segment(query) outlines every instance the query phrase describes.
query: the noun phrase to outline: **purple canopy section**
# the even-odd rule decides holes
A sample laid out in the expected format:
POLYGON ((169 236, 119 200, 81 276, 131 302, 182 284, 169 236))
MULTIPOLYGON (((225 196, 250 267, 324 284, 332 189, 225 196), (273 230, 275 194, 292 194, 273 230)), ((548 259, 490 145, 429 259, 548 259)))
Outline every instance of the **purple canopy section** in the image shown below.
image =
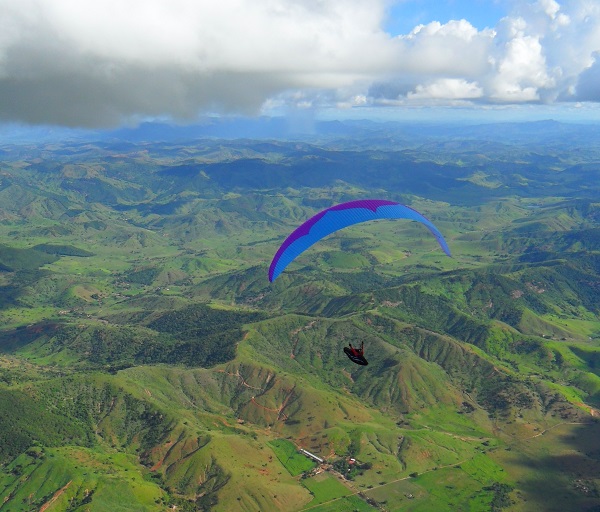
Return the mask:
POLYGON ((305 222, 289 235, 277 251, 271 263, 269 270, 269 280, 273 282, 296 257, 323 238, 334 232, 349 226, 363 222, 378 219, 399 219, 403 218, 417 221, 425 225, 436 238, 443 251, 449 256, 451 255, 447 244, 442 235, 432 222, 415 210, 407 206, 392 201, 369 199, 367 200, 359 200, 343 203, 323 210, 305 222))

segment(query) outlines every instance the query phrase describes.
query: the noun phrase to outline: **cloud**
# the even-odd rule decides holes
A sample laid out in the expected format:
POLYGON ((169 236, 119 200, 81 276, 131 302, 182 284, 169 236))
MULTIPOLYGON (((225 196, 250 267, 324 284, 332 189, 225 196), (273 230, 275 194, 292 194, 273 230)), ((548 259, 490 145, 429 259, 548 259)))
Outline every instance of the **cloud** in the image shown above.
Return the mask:
POLYGON ((258 112, 268 98, 293 89, 336 89, 381 72, 391 57, 390 37, 379 29, 383 15, 383 6, 369 0, 309 0, 305 1, 275 0, 256 2, 245 0, 221 0, 217 2, 198 2, 190 0, 5 0, 0 5, 0 117, 27 121, 91 126, 116 124, 133 117, 147 115, 168 115, 183 119, 193 119, 202 111, 258 112))
POLYGON ((388 0, 224 0, 215 3, 184 0, 4 0, 0 1, 0 119, 77 126, 110 126, 154 116, 190 121, 207 112, 254 114, 271 109, 347 108, 414 103, 470 101, 477 105, 600 100, 594 81, 598 75, 595 52, 600 51, 600 4, 592 0, 514 0, 514 11, 492 29, 478 30, 466 20, 454 20, 444 24, 435 21, 415 27, 410 33, 395 37, 383 31, 388 0))
POLYGON ((398 37, 397 60, 393 65, 400 72, 404 73, 408 72, 423 75, 427 74, 452 76, 475 77, 484 72, 487 66, 487 56, 494 39, 495 32, 487 29, 479 32, 466 20, 454 20, 442 25, 438 21, 425 25, 418 25, 409 35, 398 37))
POLYGON ((572 90, 571 94, 575 97, 582 101, 600 102, 600 53, 596 55, 597 61, 578 76, 578 82, 572 90))
POLYGON ((554 0, 514 1, 514 12, 499 21, 493 29, 478 31, 466 20, 453 21, 443 24, 436 22, 418 26, 409 34, 398 38, 401 47, 395 64, 396 73, 371 84, 370 95, 377 104, 408 104, 429 98, 438 102, 445 98, 451 105, 457 98, 472 99, 478 106, 485 103, 496 104, 551 103, 559 101, 599 101, 598 85, 594 88, 597 71, 590 70, 600 46, 600 3, 587 0, 573 0, 560 3, 554 0))
POLYGON ((540 90, 553 88, 556 84, 555 78, 548 72, 546 60, 539 35, 527 34, 528 25, 521 17, 513 20, 503 20, 507 26, 503 29, 510 34, 503 46, 498 58, 491 58, 490 63, 492 67, 488 82, 489 96, 491 100, 506 102, 523 102, 540 100, 540 90))
POLYGON ((443 78, 445 79, 439 79, 432 83, 425 85, 419 85, 415 88, 415 92, 408 92, 408 99, 474 99, 482 97, 483 92, 480 86, 476 83, 467 81, 463 79, 443 78))

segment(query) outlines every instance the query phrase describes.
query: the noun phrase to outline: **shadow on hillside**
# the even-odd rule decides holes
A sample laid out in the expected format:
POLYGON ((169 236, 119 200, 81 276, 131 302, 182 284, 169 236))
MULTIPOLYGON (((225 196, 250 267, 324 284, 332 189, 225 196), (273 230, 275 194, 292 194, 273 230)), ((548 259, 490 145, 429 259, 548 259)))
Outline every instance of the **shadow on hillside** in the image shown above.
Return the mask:
POLYGON ((61 324, 54 322, 40 322, 38 323, 20 327, 0 332, 0 353, 11 353, 25 346, 38 340, 42 337, 50 337, 54 335, 61 326, 61 324))
POLYGON ((600 512, 600 421, 594 421, 584 425, 561 426, 538 438, 526 442, 531 445, 531 451, 527 445, 519 456, 519 463, 526 472, 516 484, 516 490, 512 496, 521 504, 526 500, 524 510, 542 510, 546 512, 600 512), (535 453, 545 454, 536 457, 535 453))

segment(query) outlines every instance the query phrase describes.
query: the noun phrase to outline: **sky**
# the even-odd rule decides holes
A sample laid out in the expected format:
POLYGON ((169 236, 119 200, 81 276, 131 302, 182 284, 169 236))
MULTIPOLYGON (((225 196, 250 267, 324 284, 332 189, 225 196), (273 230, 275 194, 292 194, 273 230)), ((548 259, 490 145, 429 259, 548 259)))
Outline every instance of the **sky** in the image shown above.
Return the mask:
POLYGON ((154 119, 191 123, 207 115, 279 115, 333 118, 417 119, 422 118, 560 118, 600 121, 600 0, 107 0, 0 0, 0 122, 95 128, 109 128, 154 119))

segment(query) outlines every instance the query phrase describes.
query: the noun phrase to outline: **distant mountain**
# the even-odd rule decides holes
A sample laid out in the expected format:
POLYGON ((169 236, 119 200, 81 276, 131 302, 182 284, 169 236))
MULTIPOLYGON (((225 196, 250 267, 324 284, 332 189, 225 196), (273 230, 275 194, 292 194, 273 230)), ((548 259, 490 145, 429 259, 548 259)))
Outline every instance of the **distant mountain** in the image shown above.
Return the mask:
POLYGON ((393 147, 412 147, 431 141, 452 140, 490 142, 494 141, 521 147, 537 147, 555 145, 555 150, 562 150, 574 146, 593 146, 600 133, 600 125, 592 123, 578 124, 551 120, 526 122, 480 123, 440 123, 424 122, 420 123, 396 121, 379 122, 367 120, 339 120, 325 121, 316 119, 293 117, 264 117, 207 117, 198 122, 185 125, 154 121, 142 122, 137 126, 95 130, 46 126, 41 127, 15 124, 5 124, 0 126, 3 144, 14 144, 91 141, 110 141, 115 143, 166 142, 184 142, 205 138, 231 140, 247 139, 252 140, 336 140, 338 144, 354 144, 356 148, 393 147))
POLYGON ((131 129, 56 138, 38 133, 38 143, 3 143, 0 167, 0 411, 0 510, 253 510, 276 511, 307 510, 595 510, 600 494, 600 299, 600 226, 597 128, 548 122, 486 126, 437 126, 349 121, 287 127, 285 119, 252 120, 220 119, 187 128, 150 123, 131 129), (405 220, 366 223, 333 234, 296 259, 274 283, 267 281, 267 268, 278 246, 299 223, 332 203, 378 196, 407 203, 433 219, 448 241, 454 257, 446 257, 422 226, 405 220), (355 366, 343 353, 343 346, 365 344, 368 367, 355 366), (327 461, 321 469, 299 447, 327 461))

